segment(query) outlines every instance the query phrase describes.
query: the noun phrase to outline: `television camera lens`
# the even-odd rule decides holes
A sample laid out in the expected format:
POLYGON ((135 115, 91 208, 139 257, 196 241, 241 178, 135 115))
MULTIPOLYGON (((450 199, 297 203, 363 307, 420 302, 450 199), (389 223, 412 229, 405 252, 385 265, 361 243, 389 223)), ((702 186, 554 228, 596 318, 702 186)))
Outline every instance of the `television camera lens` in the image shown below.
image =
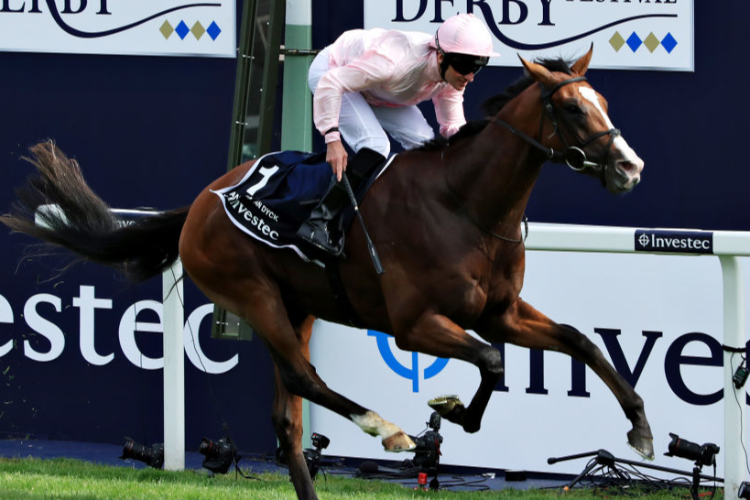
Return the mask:
POLYGON ((312 433, 311 439, 313 446, 318 450, 326 449, 330 443, 330 439, 323 435, 316 433, 312 433))
POLYGON ((215 473, 226 474, 232 463, 240 459, 236 452, 234 445, 230 442, 228 438, 223 438, 217 441, 210 440, 204 437, 199 446, 199 453, 206 457, 202 463, 203 467, 215 473))
POLYGON ((126 441, 123 447, 123 453, 120 459, 133 459, 145 463, 151 467, 161 469, 164 463, 164 447, 163 443, 154 443, 151 447, 147 447, 141 444, 137 443, 131 438, 126 438, 126 441))
POLYGON ((706 443, 702 445, 683 439, 674 433, 670 433, 671 441, 668 446, 668 451, 664 456, 675 456, 695 461, 698 466, 715 465, 715 455, 719 453, 720 447, 713 443, 706 443))

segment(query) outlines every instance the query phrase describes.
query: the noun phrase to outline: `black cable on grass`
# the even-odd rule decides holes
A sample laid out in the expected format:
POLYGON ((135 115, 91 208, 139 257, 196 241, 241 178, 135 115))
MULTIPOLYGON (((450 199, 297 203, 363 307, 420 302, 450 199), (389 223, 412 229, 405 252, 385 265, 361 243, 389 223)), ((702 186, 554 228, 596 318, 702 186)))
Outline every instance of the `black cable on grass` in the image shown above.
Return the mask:
MULTIPOLYGON (((602 465, 594 469, 577 484, 581 488, 592 489, 608 496, 618 495, 632 497, 640 497, 646 494, 652 494, 679 489, 691 489, 693 479, 683 476, 670 480, 661 479, 647 474, 638 469, 637 465, 624 465, 618 464, 614 466, 602 465)), ((710 481, 702 478, 701 484, 704 489, 710 481)), ((715 481, 710 496, 714 498, 716 490, 715 481)), ((592 464, 592 459, 587 466, 592 464)))

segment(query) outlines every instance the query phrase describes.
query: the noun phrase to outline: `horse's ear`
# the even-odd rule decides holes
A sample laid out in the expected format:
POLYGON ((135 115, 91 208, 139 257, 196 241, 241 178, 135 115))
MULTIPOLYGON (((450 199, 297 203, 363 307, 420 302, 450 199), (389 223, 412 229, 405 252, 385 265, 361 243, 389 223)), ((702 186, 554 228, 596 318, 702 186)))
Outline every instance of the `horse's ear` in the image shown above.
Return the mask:
POLYGON ((588 52, 576 61, 571 68, 571 70, 580 76, 583 76, 587 70, 593 53, 593 41, 588 52))
POLYGON ((533 62, 527 61, 522 57, 518 55, 519 58, 530 77, 539 82, 549 87, 551 87, 555 85, 554 77, 548 69, 541 65, 533 62))

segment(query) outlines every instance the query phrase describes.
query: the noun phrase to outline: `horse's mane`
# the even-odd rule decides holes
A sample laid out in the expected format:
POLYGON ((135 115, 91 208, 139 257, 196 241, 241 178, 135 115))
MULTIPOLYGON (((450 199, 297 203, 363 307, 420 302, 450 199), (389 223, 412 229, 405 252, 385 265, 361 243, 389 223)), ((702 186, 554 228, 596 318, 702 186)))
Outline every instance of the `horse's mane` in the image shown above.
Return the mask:
MULTIPOLYGON (((511 100, 520 94, 535 82, 529 75, 523 75, 502 92, 485 100, 481 107, 487 116, 494 116, 511 100)), ((468 121, 460 130, 449 139, 439 136, 414 149, 420 151, 437 151, 447 147, 449 143, 456 143, 466 138, 474 136, 483 130, 488 123, 486 120, 468 121)), ((544 58, 533 61, 553 72, 560 72, 572 75, 570 68, 571 62, 561 58, 548 59, 544 58)))
POLYGON ((448 146, 449 142, 454 143, 458 142, 465 138, 472 137, 479 133, 487 125, 487 121, 483 120, 476 120, 468 122, 460 128, 458 132, 449 139, 442 136, 438 136, 413 149, 417 151, 436 151, 441 150, 448 146))
MULTIPOLYGON (((525 74, 500 93, 487 99, 483 103, 482 108, 488 116, 494 116, 511 100, 521 93, 535 82, 532 78, 525 74)), ((543 66, 551 72, 559 72, 572 75, 570 67, 571 62, 561 58, 547 59, 543 59, 534 60, 534 62, 543 66)))

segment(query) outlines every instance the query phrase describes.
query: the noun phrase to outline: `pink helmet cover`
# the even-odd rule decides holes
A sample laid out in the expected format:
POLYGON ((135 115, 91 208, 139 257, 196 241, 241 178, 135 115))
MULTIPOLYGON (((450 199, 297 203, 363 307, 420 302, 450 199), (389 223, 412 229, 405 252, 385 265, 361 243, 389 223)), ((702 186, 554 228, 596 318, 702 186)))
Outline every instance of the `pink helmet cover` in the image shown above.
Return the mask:
POLYGON ((483 57, 493 57, 501 55, 493 51, 492 37, 485 23, 473 14, 464 14, 454 15, 446 20, 437 30, 435 39, 431 41, 430 45, 441 50, 445 53, 457 53, 468 54, 483 57))

